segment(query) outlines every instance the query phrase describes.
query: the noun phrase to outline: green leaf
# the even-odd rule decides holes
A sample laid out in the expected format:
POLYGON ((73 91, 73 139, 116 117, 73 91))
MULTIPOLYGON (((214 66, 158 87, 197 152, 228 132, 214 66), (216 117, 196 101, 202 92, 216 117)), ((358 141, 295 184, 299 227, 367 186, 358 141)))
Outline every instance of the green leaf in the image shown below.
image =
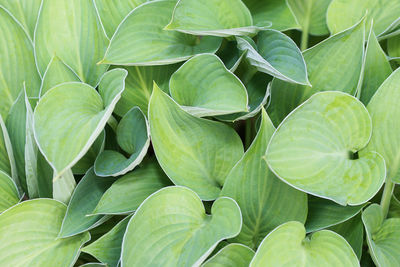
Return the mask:
POLYGON ((244 4, 248 7, 251 12, 255 26, 267 25, 268 23, 272 23, 271 28, 276 30, 283 31, 291 29, 297 29, 299 26, 290 10, 285 1, 279 0, 243 0, 244 4))
POLYGON ((23 83, 25 82, 27 90, 28 96, 37 97, 39 92, 40 82, 40 78, 36 68, 32 43, 26 33, 20 25, 0 6, 0 41, 2 44, 2 48, 0 51, 0 71, 1 75, 0 84, 0 114, 3 118, 5 120, 12 105, 16 100, 23 87, 23 83))
POLYGON ((85 216, 91 213, 104 193, 111 185, 113 181, 112 179, 107 179, 96 176, 92 167, 79 182, 72 195, 59 233, 59 237, 63 238, 76 235, 95 227, 103 222, 104 222, 105 217, 100 215, 92 216, 85 216))
MULTIPOLYGON (((293 13, 297 21, 300 26, 301 30, 312 35, 326 35, 330 33, 326 24, 326 14, 328 7, 332 0, 287 0, 287 3, 290 9, 293 13)), ((352 26, 354 24, 348 26, 352 26)))
POLYGON ((0 171, 0 214, 6 210, 19 202, 19 197, 17 188, 14 182, 7 174, 2 171, 0 171))
POLYGON ((112 184, 112 185, 102 196, 92 214, 125 214, 134 212, 145 199, 150 195, 160 189, 171 184, 171 183, 162 170, 156 161, 150 161, 136 170, 125 175, 112 184))
POLYGON ((193 115, 200 117, 235 113, 238 112, 246 112, 248 102, 246 88, 240 80, 224 66, 223 62, 216 56, 212 54, 202 54, 192 58, 181 66, 171 77, 169 85, 171 96, 184 110, 193 115))
POLYGON ((308 200, 308 213, 307 220, 305 226, 307 233, 313 232, 327 228, 344 222, 350 219, 359 214, 361 210, 365 205, 353 206, 342 206, 335 203, 329 200, 319 198, 310 196, 308 200))
POLYGON ((11 177, 18 187, 19 186, 20 186, 19 180, 17 174, 17 169, 14 157, 12 146, 5 123, 4 122, 1 115, 0 116, 0 171, 4 172, 11 177))
POLYGON ((117 141, 122 150, 128 154, 130 154, 130 158, 126 158, 123 154, 113 150, 105 150, 99 154, 95 162, 94 169, 96 175, 104 177, 109 176, 117 176, 122 175, 134 169, 143 159, 147 152, 150 142, 150 132, 148 123, 146 117, 138 107, 135 107, 128 111, 120 121, 116 130, 116 135, 117 141))
POLYGON ((371 25, 372 19, 374 23, 373 30, 377 36, 381 35, 389 26, 399 18, 400 6, 400 1, 384 0, 333 0, 328 9, 327 14, 327 22, 329 30, 333 34, 337 33, 346 29, 353 25, 363 17, 366 16, 366 25, 371 25))
POLYGON ((153 1, 141 5, 128 14, 119 26, 111 40, 102 63, 108 63, 116 65, 134 65, 138 66, 151 65, 164 65, 184 61, 196 54, 207 53, 213 53, 220 47, 221 39, 216 37, 198 37, 174 31, 167 31, 162 29, 168 24, 177 0, 167 0, 165 1, 153 1), (157 16, 157 20, 153 19, 157 16))
POLYGON ((161 89, 165 92, 169 92, 169 81, 171 76, 178 68, 180 64, 171 64, 173 65, 155 66, 133 66, 124 68, 128 71, 128 75, 126 79, 125 89, 114 111, 117 114, 122 117, 133 107, 138 106, 147 117, 149 100, 152 93, 154 81, 158 84, 161 89))
POLYGON ((343 205, 359 205, 366 202, 376 194, 384 182, 386 174, 385 161, 378 153, 371 151, 358 156, 354 155, 368 144, 372 133, 372 126, 371 119, 365 106, 355 98, 345 93, 331 91, 333 92, 322 92, 314 95, 291 113, 282 123, 275 132, 271 140, 266 153, 267 162, 274 173, 284 181, 297 188, 313 195, 328 199, 343 205))
POLYGON ((235 243, 227 245, 223 248, 216 254, 205 262, 201 267, 248 267, 255 253, 252 249, 244 245, 235 243))
POLYGON ((170 179, 177 185, 187 186, 196 192, 202 200, 214 200, 219 194, 226 177, 231 169, 243 154, 243 146, 239 137, 235 131, 227 125, 217 122, 195 117, 187 113, 183 110, 167 95, 160 90, 157 85, 154 85, 153 93, 150 100, 149 107, 149 121, 153 147, 158 160, 161 166, 170 179))
POLYGON ((387 178, 397 183, 400 183, 400 137, 399 139, 400 127, 398 124, 391 123, 393 118, 400 116, 400 109, 396 101, 400 96, 399 86, 400 78, 400 69, 397 70, 391 74, 379 88, 375 94, 371 99, 367 107, 372 119, 372 126, 374 130, 370 141, 367 148, 367 151, 375 151, 381 154, 385 160, 387 169, 387 178))
POLYGON ((390 209, 389 209, 387 217, 390 218, 400 218, 400 200, 399 202, 400 196, 400 191, 398 187, 395 187, 394 189, 390 203, 390 209))
POLYGON ((343 237, 331 231, 324 230, 314 233, 310 236, 306 236, 306 232, 304 226, 298 222, 288 222, 278 227, 265 238, 256 253, 250 265, 251 267, 262 266, 289 266, 320 267, 320 266, 335 267, 344 266, 342 267, 359 266, 357 257, 351 247, 343 237))
POLYGON ((392 72, 392 70, 389 62, 384 51, 382 49, 373 31, 370 31, 368 39, 367 44, 366 52, 364 62, 364 71, 363 78, 360 95, 360 99, 366 106, 370 100, 380 86, 392 72))
POLYGON ((127 74, 125 70, 119 69, 115 69, 106 73, 102 78, 99 87, 99 93, 93 88, 86 84, 73 82, 60 84, 55 87, 43 96, 40 100, 34 112, 34 121, 35 137, 41 151, 52 166, 56 172, 56 178, 76 163, 85 154, 101 132, 110 116, 124 88, 124 80, 127 74))
MULTIPOLYGON (((260 28, 253 25, 252 17, 250 12, 241 0, 179 0, 175 7, 170 23, 164 28, 168 30, 173 30, 196 35, 208 35, 224 37, 248 35, 256 33, 260 28)), ((268 22, 267 25, 261 25, 264 26, 271 26, 268 22)))
POLYGON ((0 235, 2 238, 0 245, 0 261, 2 265, 19 267, 26 266, 39 266, 43 267, 64 266, 73 266, 79 254, 80 247, 90 239, 90 234, 87 232, 73 237, 61 239, 57 237, 66 208, 64 204, 52 199, 36 199, 23 202, 9 209, 0 215, 0 235))
POLYGON ((61 0, 56 1, 50 0, 43 0, 36 27, 34 40, 35 46, 36 61, 41 75, 43 76, 49 63, 54 55, 55 55, 63 62, 84 82, 93 86, 97 85, 101 77, 107 69, 108 65, 97 65, 96 63, 100 61, 106 50, 108 44, 108 40, 103 30, 93 1, 89 1, 81 0, 77 1, 61 0))
POLYGON ((371 256, 375 264, 380 267, 392 266, 396 266, 400 265, 400 255, 398 252, 400 249, 400 218, 396 218, 384 219, 382 210, 380 206, 376 204, 371 204, 362 214, 362 220, 364 224, 366 232, 367 241, 371 256))
POLYGON ((274 79, 271 89, 271 103, 267 111, 275 125, 278 125, 290 112, 316 92, 325 91, 342 91, 351 94, 355 94, 360 77, 364 52, 364 25, 362 21, 360 23, 349 29, 343 32, 328 38, 307 50, 303 54, 307 67, 309 80, 313 87, 297 85, 274 79))
POLYGON ((252 248, 257 248, 260 243, 267 234, 276 227, 285 222, 295 220, 304 223, 307 215, 307 196, 306 194, 291 187, 279 180, 269 169, 266 163, 262 158, 265 153, 269 141, 275 130, 264 109, 262 115, 260 129, 255 139, 240 161, 232 169, 227 178, 220 196, 225 196, 230 197, 236 200, 241 209, 243 220, 243 225, 241 233, 233 241, 244 244, 252 248))
POLYGON ((400 56, 400 36, 394 36, 396 37, 389 38, 387 41, 387 49, 388 55, 392 58, 399 58, 400 56))
POLYGON ((76 181, 71 169, 67 169, 62 175, 57 175, 54 170, 53 173, 53 177, 52 181, 53 189, 53 194, 52 198, 64 203, 64 204, 68 204, 69 201, 73 193, 76 186, 76 181))
POLYGON ((278 31, 274 30, 266 30, 258 33, 257 44, 257 50, 244 38, 237 37, 238 48, 243 51, 247 51, 246 57, 250 64, 257 68, 258 71, 266 73, 285 81, 292 83, 296 83, 305 85, 309 84, 307 73, 307 68, 302 55, 298 47, 289 37, 278 31))
POLYGON ((200 199, 193 191, 184 187, 166 187, 153 194, 143 202, 129 223, 123 240, 122 253, 122 266, 185 266, 200 265, 207 257, 221 240, 233 237, 239 233, 242 223, 240 210, 235 201, 229 198, 218 198, 212 206, 211 215, 207 215, 200 199))
POLYGON ((110 267, 117 267, 121 257, 122 240, 125 233, 126 228, 131 217, 128 216, 122 220, 117 224, 108 232, 92 243, 82 249, 82 251, 91 255, 100 261, 106 264, 110 267))

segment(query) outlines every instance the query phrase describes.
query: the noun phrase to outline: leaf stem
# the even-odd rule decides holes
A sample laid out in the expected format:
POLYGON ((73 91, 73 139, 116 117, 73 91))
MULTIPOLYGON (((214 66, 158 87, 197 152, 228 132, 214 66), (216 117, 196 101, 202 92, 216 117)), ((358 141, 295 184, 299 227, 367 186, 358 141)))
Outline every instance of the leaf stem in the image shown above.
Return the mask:
POLYGON ((309 39, 308 27, 306 27, 302 30, 301 39, 301 51, 303 51, 307 49, 308 47, 308 37, 309 39))
POLYGON ((386 218, 388 213, 393 192, 395 184, 391 181, 388 179, 385 184, 384 189, 381 200, 381 203, 380 203, 383 213, 384 218, 386 218))

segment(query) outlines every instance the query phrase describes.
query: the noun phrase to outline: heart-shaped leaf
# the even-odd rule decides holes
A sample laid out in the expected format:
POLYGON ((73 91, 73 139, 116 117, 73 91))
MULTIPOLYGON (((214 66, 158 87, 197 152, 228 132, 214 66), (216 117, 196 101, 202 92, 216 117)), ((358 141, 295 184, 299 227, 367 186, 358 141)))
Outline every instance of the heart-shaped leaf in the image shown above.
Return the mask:
POLYGON ((135 107, 128 111, 120 121, 116 130, 116 135, 117 141, 122 150, 128 154, 130 154, 130 158, 126 158, 123 154, 113 150, 105 150, 98 155, 94 166, 95 175, 106 177, 104 176, 117 176, 122 175, 135 168, 143 159, 146 154, 150 144, 149 127, 146 117, 138 107, 135 107))
POLYGON ((159 166, 157 162, 151 161, 146 163, 138 169, 125 175, 112 184, 112 186, 103 194, 92 214, 125 214, 134 212, 145 199, 150 195, 163 187, 171 185, 170 181, 159 166))
POLYGON ((34 112, 34 121, 35 137, 41 151, 52 166, 56 172, 56 178, 75 164, 87 151, 101 132, 110 116, 124 88, 124 80, 127 74, 125 70, 119 69, 115 69, 106 73, 101 80, 99 87, 99 93, 93 88, 86 84, 73 82, 60 84, 52 89, 41 98, 34 112))
POLYGON ((68 238, 57 238, 58 233, 66 210, 66 206, 58 201, 50 199, 36 199, 23 202, 9 209, 0 215, 0 235, 3 239, 0 243, 0 261, 3 266, 41 266, 45 267, 60 266, 73 266, 78 257, 80 248, 85 243, 91 238, 88 232, 68 238))
POLYGON ((14 182, 7 174, 2 171, 0 171, 0 214, 4 211, 11 207, 19 202, 19 197, 17 188, 14 182))
POLYGON ((384 159, 378 153, 371 151, 357 158, 354 154, 365 147, 369 142, 372 132, 372 126, 371 119, 366 108, 355 98, 345 93, 332 91, 317 93, 292 112, 282 123, 274 134, 266 152, 266 159, 273 172, 284 181, 297 188, 311 194, 332 200, 342 205, 358 205, 366 202, 376 194, 385 180, 386 172, 384 159))
POLYGON ((344 266, 342 267, 359 266, 357 257, 351 247, 343 237, 331 231, 323 230, 312 234, 311 237, 307 236, 304 226, 298 222, 288 222, 278 227, 265 238, 256 253, 249 267, 268 266, 291 266, 318 267, 322 266, 337 267, 344 266))
POLYGON ((256 248, 267 234, 276 227, 285 222, 295 220, 305 223, 307 213, 307 195, 289 186, 277 178, 269 169, 266 163, 262 158, 265 153, 269 141, 275 130, 264 109, 262 115, 260 129, 255 139, 240 161, 235 165, 229 174, 222 189, 221 196, 226 196, 235 199, 240 207, 243 217, 243 225, 241 233, 235 239, 235 241, 245 244, 252 248, 256 248))
POLYGON ((365 227, 368 246, 369 247, 371 256, 375 264, 379 267, 383 267, 396 266, 400 265, 400 255, 398 252, 400 249, 400 218, 396 218, 384 219, 382 210, 380 206, 376 204, 371 204, 362 214, 362 219, 365 227))
POLYGON ((184 110, 191 114, 199 117, 219 115, 240 112, 247 112, 248 99, 246 89, 243 84, 234 74, 227 70, 222 61, 216 56, 212 54, 204 54, 193 57, 179 68, 171 77, 169 85, 171 96, 177 103, 181 105, 184 110))
POLYGON ((231 169, 243 154, 243 146, 239 137, 235 131, 225 124, 195 117, 187 113, 167 95, 159 89, 157 85, 154 85, 153 93, 150 100, 149 107, 149 121, 153 147, 158 160, 161 166, 170 179, 177 185, 187 186, 193 190, 204 200, 212 200, 218 197, 219 194, 226 177, 231 169))
POLYGON ((184 61, 194 55, 204 53, 213 53, 219 48, 221 40, 216 37, 198 37, 174 31, 167 31, 163 29, 168 23, 172 15, 176 0, 166 0, 164 1, 153 1, 143 4, 131 11, 118 27, 112 39, 102 62, 118 65, 164 65, 184 61), (131 45, 126 46, 127 42, 131 45), (153 19, 157 16, 157 20, 153 19))
POLYGON ((307 74, 307 69, 302 55, 296 44, 289 37, 278 31, 274 30, 266 30, 258 33, 257 44, 257 50, 244 38, 237 37, 238 48, 243 51, 247 51, 246 57, 250 64, 257 68, 258 71, 266 73, 285 81, 298 84, 309 85, 307 74))
POLYGON ((220 198, 215 201, 211 210, 211 215, 207 215, 200 199, 193 191, 184 187, 166 187, 153 194, 143 202, 129 223, 123 240, 122 253, 122 266, 197 266, 203 262, 221 240, 233 237, 239 233, 242 223, 240 210, 235 201, 229 198, 220 198))
POLYGON ((216 253, 216 254, 205 262, 201 267, 248 267, 255 253, 252 249, 244 245, 236 243, 232 243, 234 244, 229 244, 216 253))

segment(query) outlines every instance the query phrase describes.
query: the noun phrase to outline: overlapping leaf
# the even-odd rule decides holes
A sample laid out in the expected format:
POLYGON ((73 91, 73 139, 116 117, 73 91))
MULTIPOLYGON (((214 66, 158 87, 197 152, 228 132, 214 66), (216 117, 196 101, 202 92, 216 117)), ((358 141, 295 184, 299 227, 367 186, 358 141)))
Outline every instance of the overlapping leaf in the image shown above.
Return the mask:
POLYGON ((19 202, 19 197, 17 188, 14 182, 7 174, 2 171, 0 171, 0 214, 4 211, 11 207, 19 202))
POLYGON ((253 250, 246 246, 238 243, 234 243, 226 246, 219 251, 212 257, 205 262, 201 267, 248 267, 255 253, 253 250))

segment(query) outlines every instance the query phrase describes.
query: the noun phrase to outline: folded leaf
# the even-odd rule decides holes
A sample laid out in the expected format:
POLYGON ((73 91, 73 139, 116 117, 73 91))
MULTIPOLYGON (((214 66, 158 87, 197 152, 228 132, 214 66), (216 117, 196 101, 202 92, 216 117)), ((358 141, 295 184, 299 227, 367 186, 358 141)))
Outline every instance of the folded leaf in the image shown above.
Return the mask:
POLYGON ((158 191, 145 200, 133 216, 129 223, 123 240, 122 255, 122 266, 198 266, 203 262, 221 240, 233 237, 239 233, 242 224, 240 210, 235 201, 229 198, 220 198, 215 201, 211 210, 211 215, 206 214, 200 198, 190 189, 183 187, 168 187, 158 191))
POLYGON ((17 185, 17 186, 21 186, 17 175, 17 169, 14 157, 12 146, 8 132, 1 115, 0 116, 0 170, 10 176, 17 185))
POLYGON ((231 169, 243 154, 243 146, 239 137, 235 131, 225 124, 195 117, 187 113, 178 106, 169 96, 164 93, 155 84, 149 105, 149 121, 153 147, 158 160, 161 166, 170 179, 177 185, 187 186, 196 192, 202 200, 214 200, 219 194, 226 177, 231 169))
POLYGON ((356 153, 365 147, 369 142, 372 132, 372 126, 371 119, 365 106, 355 98, 345 93, 333 92, 322 92, 314 95, 291 113, 282 123, 275 132, 271 140, 266 153, 267 162, 274 173, 284 181, 297 188, 313 195, 332 200, 342 205, 359 205, 366 202, 376 194, 384 182, 386 174, 385 162, 382 156, 373 151, 363 154, 358 157, 356 153))
POLYGON ((248 267, 255 253, 252 249, 244 245, 236 243, 234 243, 226 246, 219 251, 212 257, 205 262, 201 267, 248 267))
POLYGON ((221 42, 221 38, 211 37, 198 37, 174 31, 167 31, 162 29, 168 24, 177 0, 166 0, 164 1, 154 1, 143 4, 129 13, 119 26, 114 35, 107 50, 102 63, 109 63, 117 65, 134 65, 138 66, 151 65, 164 65, 184 61, 194 55, 204 53, 214 53, 219 47, 221 42), (157 16, 157 20, 153 19, 157 16))
POLYGON ((4 211, 11 207, 19 202, 19 197, 17 188, 14 182, 7 174, 2 171, 0 171, 0 214, 4 211))

